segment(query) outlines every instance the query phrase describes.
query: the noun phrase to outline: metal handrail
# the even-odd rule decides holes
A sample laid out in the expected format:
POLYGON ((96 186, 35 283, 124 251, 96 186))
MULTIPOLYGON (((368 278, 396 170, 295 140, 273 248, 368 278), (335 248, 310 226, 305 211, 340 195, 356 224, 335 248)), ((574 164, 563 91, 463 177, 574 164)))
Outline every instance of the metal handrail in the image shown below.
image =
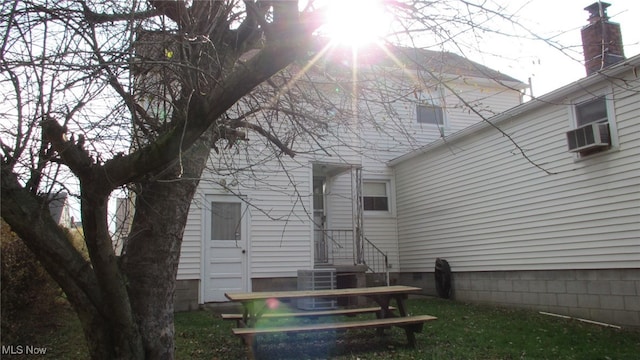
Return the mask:
POLYGON ((364 238, 366 246, 375 250, 374 255, 370 265, 367 261, 367 258, 369 258, 370 251, 365 250, 365 259, 364 263, 370 271, 374 273, 378 273, 383 272, 385 275, 385 279, 387 286, 390 285, 389 265, 388 261, 388 257, 384 251, 383 251, 365 236, 364 238), (380 261, 376 261, 381 256, 384 262, 382 271, 379 271, 377 267, 379 266, 380 261))
POLYGON ((321 232, 323 241, 324 250, 321 258, 316 258, 316 261, 320 260, 320 263, 329 263, 337 259, 352 259, 351 247, 353 247, 353 231, 350 229, 321 229, 323 230, 316 229, 315 232, 321 232))
POLYGON ((348 233, 352 231, 349 229, 326 229, 321 231, 326 235, 326 239, 330 239, 334 247, 342 249, 342 248, 346 247, 339 243, 339 241, 335 240, 334 236, 334 232, 341 232, 348 233))
POLYGON ((353 231, 350 229, 325 229, 321 230, 315 230, 323 232, 323 238, 326 242, 324 246, 329 245, 333 251, 324 250, 324 258, 315 260, 321 260, 320 263, 330 263, 335 260, 340 259, 347 259, 353 257, 354 264, 361 264, 366 266, 368 271, 377 274, 382 272, 385 276, 386 285, 390 284, 389 264, 387 254, 367 238, 363 237, 364 242, 363 257, 362 261, 357 261, 355 253, 348 255, 349 249, 354 246, 353 231))

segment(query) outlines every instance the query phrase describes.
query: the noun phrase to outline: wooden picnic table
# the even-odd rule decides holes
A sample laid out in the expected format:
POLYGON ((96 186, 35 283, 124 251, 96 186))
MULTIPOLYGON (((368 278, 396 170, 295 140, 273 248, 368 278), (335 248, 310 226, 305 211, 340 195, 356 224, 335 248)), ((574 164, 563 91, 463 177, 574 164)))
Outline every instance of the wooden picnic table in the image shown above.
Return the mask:
MULTIPOLYGON (((394 286, 316 290, 270 291, 264 292, 228 293, 224 294, 229 300, 241 303, 243 310, 242 319, 239 323, 239 328, 233 329, 234 334, 242 337, 248 344, 252 343, 253 338, 256 334, 275 333, 291 333, 342 329, 375 328, 380 332, 386 327, 397 326, 404 328, 410 345, 415 345, 415 332, 421 331, 423 322, 437 319, 428 315, 409 316, 406 308, 405 301, 409 294, 418 293, 422 289, 415 287, 398 285, 394 286), (272 309, 279 308, 279 304, 283 301, 305 298, 352 297, 363 296, 373 300, 379 306, 375 308, 363 308, 362 313, 369 312, 375 312, 378 319, 317 324, 309 324, 281 327, 257 326, 258 322, 272 309), (394 300, 398 311, 398 315, 394 314, 389 304, 394 300)), ((314 315, 352 315, 355 309, 338 309, 320 312, 310 312, 314 315)), ((289 316, 297 316, 301 313, 290 313, 289 316)), ((232 319, 233 315, 226 318, 232 319)))
POLYGON ((389 310, 391 299, 395 300, 400 316, 408 316, 404 303, 409 294, 420 292, 421 288, 408 286, 397 285, 395 286, 385 286, 361 288, 328 289, 318 290, 303 290, 281 291, 254 292, 234 293, 226 293, 225 295, 229 300, 242 303, 243 309, 243 326, 248 327, 255 327, 255 325, 269 308, 274 306, 273 302, 278 301, 307 298, 350 297, 363 296, 368 297, 377 303, 380 308, 380 318, 392 317, 392 313, 389 310))

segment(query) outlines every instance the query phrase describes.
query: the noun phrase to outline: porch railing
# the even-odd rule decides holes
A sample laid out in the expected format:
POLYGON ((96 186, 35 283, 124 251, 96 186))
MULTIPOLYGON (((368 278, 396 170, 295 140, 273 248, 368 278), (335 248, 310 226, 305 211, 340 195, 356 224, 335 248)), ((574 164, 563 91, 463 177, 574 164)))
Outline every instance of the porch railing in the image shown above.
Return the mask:
MULTIPOLYGON (((324 229, 322 230, 316 230, 315 239, 315 260, 316 264, 323 264, 340 265, 353 264, 358 265, 357 257, 357 250, 354 245, 355 244, 353 230, 349 229, 324 229)), ((389 274, 388 257, 382 250, 365 237, 364 238, 362 253, 362 264, 367 266, 368 272, 384 275, 386 284, 389 285, 389 274)))
POLYGON ((353 261, 354 257, 354 245, 353 231, 350 229, 325 229, 321 230, 315 230, 315 260, 316 264, 345 264, 353 261))

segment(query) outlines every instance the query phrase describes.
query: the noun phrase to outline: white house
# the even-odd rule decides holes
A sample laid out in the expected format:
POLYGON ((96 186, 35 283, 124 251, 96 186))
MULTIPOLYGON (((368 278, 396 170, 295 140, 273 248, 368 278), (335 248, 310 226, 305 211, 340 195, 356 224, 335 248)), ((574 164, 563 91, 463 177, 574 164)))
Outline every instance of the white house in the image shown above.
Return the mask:
POLYGON ((331 87, 326 88, 327 96, 341 97, 345 106, 368 110, 346 122, 334 123, 327 119, 330 128, 324 136, 298 144, 296 158, 281 156, 266 139, 253 135, 249 144, 239 144, 231 151, 212 152, 209 171, 204 174, 191 208, 184 236, 177 280, 176 309, 187 309, 209 302, 225 301, 224 293, 230 291, 252 291, 296 288, 298 270, 336 268, 339 286, 363 286, 365 272, 372 273, 390 271, 393 279, 402 268, 399 250, 394 171, 386 164, 389 160, 472 125, 482 119, 470 107, 488 117, 520 104, 525 84, 454 54, 396 47, 391 56, 379 49, 360 53, 356 72, 351 52, 329 51, 323 62, 317 64, 311 76, 343 77, 350 84, 358 84, 358 89, 333 93, 331 87))
POLYGON ((50 213, 55 222, 61 226, 68 228, 72 228, 74 224, 73 223, 73 219, 70 214, 69 206, 68 201, 68 193, 65 191, 60 191, 60 192, 49 194, 47 201, 50 213))
MULTIPOLYGON (((290 131, 290 122, 262 122, 299 152, 291 159, 264 137, 251 135, 251 142, 235 144, 231 151, 212 152, 190 210, 184 234, 177 278, 176 310, 192 309, 204 303, 224 301, 226 291, 253 291, 296 288, 299 271, 332 270, 337 277, 337 286, 365 286, 369 281, 388 281, 423 287, 426 294, 434 294, 434 260, 447 259, 453 273, 453 294, 457 299, 521 306, 624 325, 640 326, 640 82, 638 78, 639 55, 625 61, 619 25, 608 21, 605 3, 598 2, 586 8, 592 14, 582 33, 588 77, 521 105, 523 83, 454 54, 404 48, 361 50, 356 59, 351 52, 333 48, 312 64, 294 64, 289 70, 290 79, 305 78, 312 88, 333 104, 324 108, 302 96, 293 99, 312 116, 299 125, 314 128, 314 138, 290 131), (347 118, 336 115, 342 110, 355 115, 347 118), (312 69, 301 77, 301 69, 312 69)), ((166 113, 162 103, 147 101, 157 114, 166 113)), ((151 76, 138 79, 153 85, 151 76)), ((260 104, 269 98, 249 98, 260 104)))
MULTIPOLYGON (((549 312, 621 325, 640 326, 640 79, 640 55, 627 59, 619 56, 609 68, 587 68, 590 76, 493 117, 489 121, 476 124, 456 134, 390 161, 395 173, 400 275, 399 282, 421 286, 433 293, 433 275, 435 258, 445 258, 451 266, 454 296, 457 300, 487 302, 532 308, 549 312)), ((606 13, 601 9, 591 16, 605 15, 591 22, 601 28, 599 21, 607 21, 606 13)), ((603 54, 601 46, 595 56, 603 54)))

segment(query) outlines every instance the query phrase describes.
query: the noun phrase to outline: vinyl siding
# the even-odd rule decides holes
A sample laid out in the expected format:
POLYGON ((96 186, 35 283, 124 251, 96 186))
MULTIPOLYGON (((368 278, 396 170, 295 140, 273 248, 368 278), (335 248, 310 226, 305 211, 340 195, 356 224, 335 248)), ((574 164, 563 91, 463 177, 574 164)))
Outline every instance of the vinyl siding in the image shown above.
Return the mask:
POLYGON ((203 228, 201 227, 202 221, 203 198, 200 194, 196 193, 190 207, 184 233, 177 273, 177 280, 189 280, 200 279, 201 275, 201 260, 202 245, 201 240, 204 235, 202 235, 203 228))
MULTIPOLYGON (((362 131, 364 145, 375 149, 362 156, 363 172, 363 180, 390 180, 395 178, 394 171, 386 165, 389 160, 437 140, 442 136, 439 127, 426 124, 418 124, 416 114, 416 101, 410 98, 403 102, 397 102, 392 110, 398 117, 393 119, 383 118, 377 127, 365 127, 362 131)), ((395 185, 390 190, 391 209, 389 213, 364 212, 364 236, 388 255, 389 262, 392 266, 392 271, 399 271, 400 257, 399 251, 398 224, 395 207, 395 185)), ((486 85, 458 83, 451 85, 467 103, 477 107, 483 116, 491 116, 495 112, 502 111, 520 104, 520 94, 516 91, 506 91, 486 85)), ((446 113, 446 126, 443 130, 445 135, 456 132, 479 121, 480 117, 476 114, 466 110, 463 102, 446 89, 442 105, 446 113)))
MULTIPOLYGON (((415 102, 406 99, 393 105, 397 117, 387 117, 388 109, 378 108, 372 105, 369 109, 371 117, 362 120, 362 128, 348 128, 357 125, 357 121, 330 129, 331 133, 317 143, 299 136, 294 146, 298 154, 294 159, 284 156, 276 157, 271 145, 258 135, 252 135, 250 142, 217 154, 213 152, 209 162, 210 171, 206 171, 200 183, 196 199, 191 207, 183 242, 178 274, 180 280, 199 279, 201 271, 201 239, 204 226, 202 199, 211 194, 228 194, 219 183, 223 183, 249 202, 250 230, 248 244, 249 274, 251 278, 296 276, 297 270, 313 268, 312 179, 312 162, 349 164, 363 167, 363 178, 393 178, 393 171, 385 164, 390 159, 438 139, 441 133, 436 127, 418 124, 415 115, 415 102), (236 169, 246 169, 242 173, 236 169)), ((397 223, 395 208, 387 215, 364 214, 364 235, 387 253, 395 271, 399 263, 397 223)), ((327 202, 330 227, 352 229, 352 201, 359 201, 351 189, 351 175, 347 172, 332 180, 327 202)), ((501 110, 519 104, 518 91, 505 92, 489 85, 466 84, 459 82, 458 85, 462 94, 473 102, 482 101, 501 110)), ((452 94, 447 94, 446 105, 449 119, 447 133, 457 131, 479 120, 477 116, 465 110, 452 94)))
POLYGON ((297 270, 314 266, 309 242, 312 226, 305 209, 311 209, 310 166, 306 160, 300 161, 285 156, 280 158, 275 157, 270 149, 256 138, 251 148, 242 147, 234 152, 212 153, 209 166, 211 170, 205 172, 199 185, 197 194, 191 206, 184 237, 177 279, 199 279, 201 270, 201 241, 204 225, 202 217, 204 211, 202 202, 206 195, 220 194, 225 195, 235 194, 245 199, 248 206, 246 215, 249 222, 248 245, 249 277, 260 277, 295 276, 297 270), (231 191, 226 191, 219 185, 222 181, 231 191), (233 169, 249 169, 238 173, 233 169), (247 167, 251 160, 256 163, 251 167, 247 167))
MULTIPOLYGON (((402 101, 397 101, 388 109, 377 108, 369 105, 370 112, 378 115, 373 119, 368 119, 374 123, 365 125, 361 131, 363 150, 367 152, 362 161, 364 168, 369 172, 386 173, 386 162, 405 153, 415 150, 442 137, 441 131, 437 126, 426 124, 421 124, 417 122, 416 108, 417 100, 411 97, 407 97, 402 101)), ((445 112, 446 125, 443 131, 446 136, 461 130, 481 120, 480 116, 469 109, 465 103, 473 106, 482 116, 489 117, 520 104, 520 95, 517 91, 501 89, 494 87, 458 83, 448 84, 459 92, 455 95, 448 90, 444 90, 444 96, 440 103, 445 112)))
POLYGON ((250 205, 249 209, 251 222, 249 245, 250 273, 250 278, 268 277, 295 276, 298 269, 305 269, 313 267, 313 257, 310 252, 311 246, 309 240, 311 236, 312 224, 307 211, 312 210, 311 185, 311 172, 309 162, 283 157, 279 161, 265 164, 264 168, 259 167, 253 170, 259 174, 269 172, 268 178, 260 179, 265 182, 256 187, 241 187, 237 190, 245 196, 250 205))
POLYGON ((367 214, 367 211, 365 213, 363 222, 365 231, 364 232, 365 237, 374 244, 388 256, 388 260, 392 267, 391 271, 397 271, 399 258, 398 249, 397 221, 395 216, 389 215, 384 216, 367 214))
POLYGON ((500 128, 511 137, 530 159, 553 174, 547 174, 527 161, 511 141, 493 128, 487 127, 396 165, 396 175, 400 262, 402 271, 432 271, 436 257, 446 258, 456 271, 631 268, 640 266, 640 171, 638 163, 640 152, 640 105, 639 80, 629 73, 629 83, 616 82, 612 85, 619 143, 619 149, 579 160, 567 151, 565 133, 572 128, 568 101, 596 89, 579 89, 570 97, 558 99, 536 110, 515 116, 500 123, 500 128))

